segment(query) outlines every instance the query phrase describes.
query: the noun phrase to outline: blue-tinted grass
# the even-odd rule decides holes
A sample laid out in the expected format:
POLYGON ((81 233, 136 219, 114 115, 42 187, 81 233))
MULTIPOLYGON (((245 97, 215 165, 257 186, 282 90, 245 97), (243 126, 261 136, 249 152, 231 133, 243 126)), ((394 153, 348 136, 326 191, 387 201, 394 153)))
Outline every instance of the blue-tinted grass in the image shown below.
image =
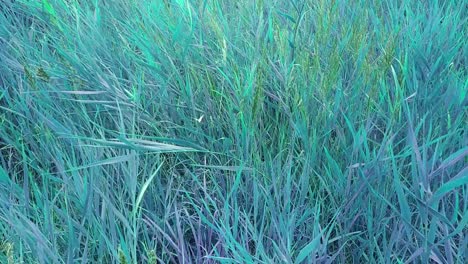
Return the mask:
POLYGON ((462 0, 431 1, 359 0, 223 1, 199 0, 3 0, 0 6, 0 263, 455 263, 466 263, 467 253, 468 196, 467 71, 467 2, 462 0))

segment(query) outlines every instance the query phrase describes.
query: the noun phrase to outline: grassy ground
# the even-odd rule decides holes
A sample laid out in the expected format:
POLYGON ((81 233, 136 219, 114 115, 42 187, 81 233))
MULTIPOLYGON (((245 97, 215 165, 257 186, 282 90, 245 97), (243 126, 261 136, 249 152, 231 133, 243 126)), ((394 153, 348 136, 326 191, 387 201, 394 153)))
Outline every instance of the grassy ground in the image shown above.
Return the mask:
POLYGON ((0 263, 396 263, 466 263, 468 243, 467 228, 468 223, 467 40, 468 3, 463 0, 288 0, 228 1, 200 0, 1 0, 0 13, 0 263))

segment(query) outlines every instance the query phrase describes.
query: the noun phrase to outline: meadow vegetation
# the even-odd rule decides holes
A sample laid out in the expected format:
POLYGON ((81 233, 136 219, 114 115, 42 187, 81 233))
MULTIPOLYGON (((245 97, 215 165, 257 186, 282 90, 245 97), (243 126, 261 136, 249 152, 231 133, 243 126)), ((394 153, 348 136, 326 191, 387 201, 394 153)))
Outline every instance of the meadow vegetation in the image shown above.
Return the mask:
POLYGON ((467 44, 468 3, 464 0, 242 0, 0 0, 0 263, 383 263, 466 263, 468 243, 467 228, 468 221, 467 44))

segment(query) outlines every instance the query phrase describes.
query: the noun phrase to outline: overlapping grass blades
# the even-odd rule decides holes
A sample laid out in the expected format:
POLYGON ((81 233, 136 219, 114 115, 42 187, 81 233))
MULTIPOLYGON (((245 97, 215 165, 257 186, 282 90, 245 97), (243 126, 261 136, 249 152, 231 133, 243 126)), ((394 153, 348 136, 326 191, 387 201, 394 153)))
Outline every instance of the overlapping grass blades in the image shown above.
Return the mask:
POLYGON ((467 254, 467 101, 467 2, 462 0, 429 1, 361 0, 220 1, 204 0, 3 0, 0 4, 0 263, 466 263, 467 254))

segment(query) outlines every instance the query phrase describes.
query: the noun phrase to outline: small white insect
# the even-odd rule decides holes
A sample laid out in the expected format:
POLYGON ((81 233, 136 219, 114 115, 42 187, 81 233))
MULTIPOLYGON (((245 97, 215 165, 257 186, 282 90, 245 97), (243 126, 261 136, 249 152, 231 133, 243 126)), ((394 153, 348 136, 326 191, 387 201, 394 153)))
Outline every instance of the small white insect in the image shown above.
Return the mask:
POLYGON ((201 116, 197 119, 195 118, 196 121, 200 123, 201 123, 204 117, 204 115, 201 116))

